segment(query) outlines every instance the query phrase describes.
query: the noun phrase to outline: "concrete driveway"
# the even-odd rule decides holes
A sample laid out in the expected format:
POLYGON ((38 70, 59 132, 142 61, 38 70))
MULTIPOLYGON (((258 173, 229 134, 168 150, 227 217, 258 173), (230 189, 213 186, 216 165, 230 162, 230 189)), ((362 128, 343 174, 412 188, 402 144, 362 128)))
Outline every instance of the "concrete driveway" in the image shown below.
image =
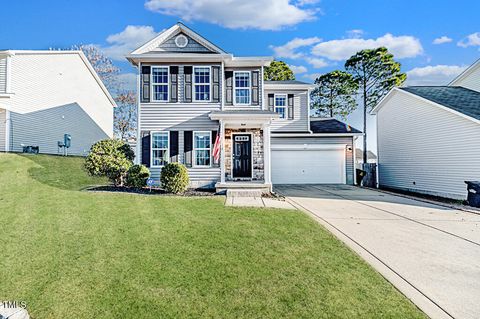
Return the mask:
POLYGON ((291 203, 310 214, 375 268, 432 318, 480 318, 480 215, 461 211, 389 194, 345 185, 283 185, 275 187, 276 191, 286 196, 291 203))

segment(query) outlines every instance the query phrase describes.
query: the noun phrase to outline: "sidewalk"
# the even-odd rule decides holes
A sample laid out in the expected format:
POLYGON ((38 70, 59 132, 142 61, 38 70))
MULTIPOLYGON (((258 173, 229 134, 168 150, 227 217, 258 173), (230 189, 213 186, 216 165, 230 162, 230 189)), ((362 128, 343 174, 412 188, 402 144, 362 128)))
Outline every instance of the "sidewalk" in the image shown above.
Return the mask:
POLYGON ((254 197, 226 197, 225 206, 252 207, 264 207, 269 208, 290 209, 297 209, 288 202, 284 200, 270 198, 254 197))

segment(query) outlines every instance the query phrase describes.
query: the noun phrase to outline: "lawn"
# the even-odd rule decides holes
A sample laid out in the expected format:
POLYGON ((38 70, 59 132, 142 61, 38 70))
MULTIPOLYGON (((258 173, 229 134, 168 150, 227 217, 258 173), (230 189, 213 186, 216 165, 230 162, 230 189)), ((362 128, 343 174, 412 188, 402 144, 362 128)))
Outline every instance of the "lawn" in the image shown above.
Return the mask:
POLYGON ((314 318, 425 318, 423 314, 381 276, 309 217, 298 211, 224 207, 222 197, 204 198, 167 197, 118 193, 95 193, 81 190, 87 186, 106 183, 101 179, 88 177, 82 169, 83 159, 48 156, 25 156, 0 153, 0 243, 0 300, 26 301, 32 318, 314 318))

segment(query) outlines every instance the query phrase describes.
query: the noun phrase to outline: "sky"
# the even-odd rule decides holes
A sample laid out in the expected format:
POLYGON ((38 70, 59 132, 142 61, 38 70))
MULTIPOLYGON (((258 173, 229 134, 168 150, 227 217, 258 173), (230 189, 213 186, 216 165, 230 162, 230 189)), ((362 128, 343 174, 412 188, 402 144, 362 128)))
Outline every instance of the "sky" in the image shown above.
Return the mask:
MULTIPOLYGON (((480 11, 480 1, 476 0, 415 0, 292 0, 149 0, 145 1, 113 0, 90 1, 56 0, 43 1, 33 0, 9 1, 2 5, 2 9, 10 14, 3 15, 0 30, 0 49, 42 49, 69 48, 74 45, 93 44, 99 47, 121 68, 123 85, 127 87, 134 87, 134 70, 123 57, 176 22, 181 21, 226 51, 237 56, 272 56, 289 64, 299 80, 311 82, 319 75, 337 69, 342 69, 346 59, 358 50, 385 45, 402 65, 402 71, 407 73, 407 85, 445 85, 480 57, 480 21, 477 16, 480 11)), ((374 117, 369 116, 367 129, 369 148, 375 151, 376 143, 374 117)), ((347 122, 354 127, 363 129, 360 105, 358 110, 348 117, 347 122)))

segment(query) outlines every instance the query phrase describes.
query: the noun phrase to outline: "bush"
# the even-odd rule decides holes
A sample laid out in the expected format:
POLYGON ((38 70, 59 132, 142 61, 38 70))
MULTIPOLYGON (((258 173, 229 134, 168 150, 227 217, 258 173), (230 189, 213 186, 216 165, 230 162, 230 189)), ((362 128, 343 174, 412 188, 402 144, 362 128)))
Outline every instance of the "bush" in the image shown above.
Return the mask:
POLYGON ((179 163, 167 163, 163 168, 161 172, 161 183, 164 190, 168 192, 178 194, 176 193, 186 192, 189 182, 188 172, 185 166, 179 163))
POLYGON ((85 163, 85 167, 91 176, 105 176, 116 186, 123 186, 126 175, 131 166, 133 165, 134 153, 130 146, 125 141, 114 139, 104 139, 91 146, 90 152, 86 158, 85 163))
POLYGON ((147 180, 150 176, 150 172, 148 168, 143 165, 135 165, 131 166, 127 173, 126 184, 126 186, 133 187, 142 187, 146 186, 146 182, 147 180))

